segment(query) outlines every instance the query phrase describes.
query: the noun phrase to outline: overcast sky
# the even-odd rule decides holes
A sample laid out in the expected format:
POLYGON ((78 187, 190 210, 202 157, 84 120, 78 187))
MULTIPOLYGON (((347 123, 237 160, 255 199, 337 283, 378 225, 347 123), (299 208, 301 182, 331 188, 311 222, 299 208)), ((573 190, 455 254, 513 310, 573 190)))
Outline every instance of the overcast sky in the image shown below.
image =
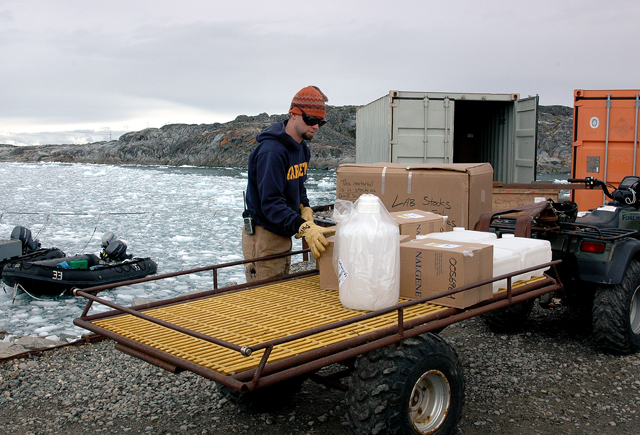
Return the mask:
POLYGON ((522 97, 539 94, 540 104, 573 106, 573 89, 640 89, 640 2, 636 0, 548 0, 350 1, 214 1, 138 1, 64 0, 52 1, 0 1, 0 143, 19 144, 76 143, 115 139, 124 132, 173 123, 195 124, 232 121, 239 114, 286 114, 292 97, 303 86, 316 84, 329 96, 329 105, 364 105, 394 90, 496 93, 519 93, 522 97))

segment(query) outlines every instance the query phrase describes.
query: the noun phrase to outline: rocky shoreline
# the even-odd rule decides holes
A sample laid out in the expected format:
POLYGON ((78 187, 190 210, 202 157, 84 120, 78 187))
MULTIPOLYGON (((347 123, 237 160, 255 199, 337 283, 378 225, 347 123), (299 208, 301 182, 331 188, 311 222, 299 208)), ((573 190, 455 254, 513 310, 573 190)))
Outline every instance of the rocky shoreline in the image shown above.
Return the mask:
MULTIPOLYGON (((115 350, 113 341, 106 340, 97 343, 61 348, 28 358, 0 363, 0 432, 18 435, 53 434, 190 434, 213 435, 246 434, 327 434, 338 435, 350 433, 345 416, 344 392, 307 381, 289 405, 274 411, 258 412, 241 409, 226 399, 215 383, 189 372, 174 375, 115 350)), ((614 356, 600 353, 591 343, 587 316, 565 309, 544 310, 536 306, 529 320, 522 329, 506 333, 493 333, 480 318, 474 318, 449 326, 440 334, 456 349, 464 370, 466 385, 466 401, 457 435, 491 434, 510 435, 559 433, 569 435, 636 435, 640 426, 640 355, 614 356)))
MULTIPOLYGON (((285 119, 287 115, 269 115, 265 113, 255 116, 240 115, 235 120, 222 124, 218 123, 194 125, 174 124, 127 133, 116 140, 79 145, 58 145, 24 146, 0 145, 0 161, 89 163, 100 164, 124 164, 221 167, 246 167, 249 155, 254 148, 256 135, 273 123, 285 119)), ((355 162, 356 106, 328 106, 326 118, 328 122, 309 144, 312 155, 310 167, 317 169, 336 169, 340 164, 355 162)), ((564 106, 539 106, 538 173, 569 173, 571 158, 572 109, 564 106)))

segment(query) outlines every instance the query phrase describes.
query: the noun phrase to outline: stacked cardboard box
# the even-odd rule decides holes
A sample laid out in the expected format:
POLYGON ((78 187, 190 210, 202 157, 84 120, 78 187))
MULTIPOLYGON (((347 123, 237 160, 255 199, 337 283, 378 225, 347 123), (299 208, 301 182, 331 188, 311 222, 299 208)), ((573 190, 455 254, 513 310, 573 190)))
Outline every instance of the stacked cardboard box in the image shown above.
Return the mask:
POLYGON ((449 227, 459 227, 472 228, 479 218, 481 213, 491 211, 492 207, 493 169, 489 163, 461 164, 423 164, 411 165, 392 163, 377 163, 373 164, 341 164, 337 171, 337 198, 352 201, 356 200, 364 193, 374 194, 380 198, 388 211, 392 212, 419 209, 432 212, 444 216, 448 216, 449 227))
MULTIPOLYGON (((444 241, 433 239, 419 239, 400 244, 401 268, 400 297, 410 299, 418 299, 488 279, 493 278, 493 246, 477 243, 468 243, 444 241)), ((433 303, 456 308, 465 308, 493 297, 492 283, 431 301, 433 303)))
POLYGON ((395 212, 390 213, 398 225, 400 230, 400 235, 409 235, 411 240, 416 238, 417 236, 432 233, 443 232, 448 230, 447 223, 447 217, 421 210, 414 209, 409 211, 395 212))

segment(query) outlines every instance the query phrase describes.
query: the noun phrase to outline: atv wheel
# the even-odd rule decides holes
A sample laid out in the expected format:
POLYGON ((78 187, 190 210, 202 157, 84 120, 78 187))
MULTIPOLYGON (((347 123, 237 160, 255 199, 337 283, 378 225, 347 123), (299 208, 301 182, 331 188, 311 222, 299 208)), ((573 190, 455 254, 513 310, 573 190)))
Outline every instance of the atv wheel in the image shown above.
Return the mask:
POLYGON ((525 301, 514 304, 504 308, 488 312, 482 315, 481 318, 490 329, 495 332, 505 332, 516 331, 522 327, 524 323, 528 318, 533 308, 536 299, 530 299, 525 301))
POLYGON ((347 417, 355 434, 429 434, 442 435, 454 433, 461 416, 464 399, 464 379, 461 366, 454 349, 438 336, 433 334, 425 334, 404 340, 398 348, 394 345, 372 351, 359 357, 356 362, 356 369, 349 379, 349 389, 346 396, 348 411, 347 417))
POLYGON ((629 354, 640 350, 640 263, 636 260, 631 260, 621 283, 613 286, 601 286, 596 291, 593 303, 592 315, 594 336, 598 345, 606 351, 619 354, 629 354))

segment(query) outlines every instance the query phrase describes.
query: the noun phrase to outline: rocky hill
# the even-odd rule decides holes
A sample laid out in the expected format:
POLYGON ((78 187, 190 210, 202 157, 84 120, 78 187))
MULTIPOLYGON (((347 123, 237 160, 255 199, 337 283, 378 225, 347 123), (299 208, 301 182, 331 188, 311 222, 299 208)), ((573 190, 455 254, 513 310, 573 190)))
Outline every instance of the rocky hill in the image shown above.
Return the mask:
POLYGON ((572 150, 573 109, 565 106, 539 106, 538 129, 537 173, 570 173, 572 150))
MULTIPOLYGON (((231 122, 196 125, 174 124, 124 134, 117 140, 79 145, 58 145, 22 146, 0 145, 0 161, 21 161, 26 162, 49 161, 108 164, 179 165, 222 167, 246 167, 249 155, 254 148, 256 135, 273 123, 285 119, 287 115, 269 115, 265 113, 255 116, 241 115, 231 122)), ((329 121, 309 144, 312 155, 310 167, 322 169, 336 168, 340 163, 355 162, 356 106, 328 106, 326 117, 329 121)), ((540 106, 540 117, 538 161, 539 172, 568 172, 571 158, 571 142, 572 108, 559 106, 540 106)))

